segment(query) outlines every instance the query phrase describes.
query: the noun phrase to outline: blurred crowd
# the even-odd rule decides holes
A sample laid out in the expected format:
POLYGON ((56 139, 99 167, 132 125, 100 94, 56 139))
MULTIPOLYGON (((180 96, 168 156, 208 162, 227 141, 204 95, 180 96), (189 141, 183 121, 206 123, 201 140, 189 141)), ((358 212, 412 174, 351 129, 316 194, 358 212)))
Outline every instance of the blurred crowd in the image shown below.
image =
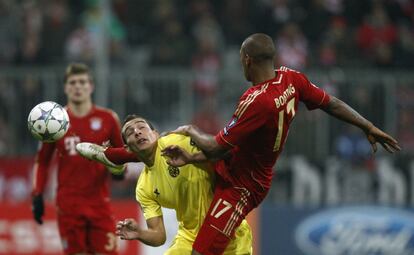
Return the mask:
POLYGON ((54 64, 72 60, 92 62, 95 52, 94 48, 103 32, 109 37, 111 60, 116 63, 128 63, 141 61, 148 65, 163 66, 191 66, 200 72, 200 89, 209 89, 207 83, 213 82, 206 73, 213 72, 226 63, 227 54, 233 49, 238 47, 246 36, 255 32, 266 32, 274 38, 278 49, 278 63, 302 70, 310 66, 342 66, 413 67, 414 48, 414 2, 409 0, 213 0, 145 0, 141 1, 127 0, 110 0, 108 10, 103 11, 100 5, 104 1, 92 0, 56 0, 52 1, 40 0, 0 0, 0 45, 2 49, 0 56, 0 64, 7 65, 54 64))
MULTIPOLYGON (((39 67, 62 66, 71 61, 81 61, 93 65, 104 33, 108 37, 109 53, 112 66, 140 68, 151 67, 184 68, 191 71, 194 77, 192 84, 195 94, 196 114, 188 117, 195 123, 212 134, 222 127, 223 121, 217 114, 217 108, 222 106, 216 100, 222 72, 232 73, 239 68, 239 47, 244 38, 254 32, 265 32, 273 37, 277 47, 277 63, 302 71, 312 68, 324 70, 333 67, 385 70, 402 69, 410 70, 414 65, 414 2, 410 0, 176 0, 107 0, 107 8, 101 8, 105 1, 93 0, 0 0, 0 66, 5 68, 14 67, 39 67)), ((0 76, 0 156, 14 151, 20 130, 14 126, 25 127, 24 117, 14 120, 10 108, 26 114, 35 104, 44 99, 46 92, 42 83, 50 82, 46 76, 41 79, 25 73, 17 82, 14 77, 0 76)), ((374 98, 386 99, 385 92, 364 88, 347 91, 347 84, 329 83, 321 86, 331 86, 334 92, 343 97, 353 106, 380 125, 384 124, 385 119, 374 119, 381 114, 374 115, 384 101, 379 101, 374 98)), ((404 141, 409 149, 414 152, 414 137, 412 133, 414 107, 409 95, 413 94, 413 83, 400 85, 395 95, 402 98, 397 102, 398 112, 396 117, 398 137, 404 141)), ((355 137, 354 130, 344 130, 341 137, 335 139, 335 151, 344 157, 367 152, 366 144, 359 145, 360 137, 355 137)), ((27 151, 33 151, 33 138, 25 137, 23 143, 27 151)), ((127 97, 143 97, 131 92, 127 97)))

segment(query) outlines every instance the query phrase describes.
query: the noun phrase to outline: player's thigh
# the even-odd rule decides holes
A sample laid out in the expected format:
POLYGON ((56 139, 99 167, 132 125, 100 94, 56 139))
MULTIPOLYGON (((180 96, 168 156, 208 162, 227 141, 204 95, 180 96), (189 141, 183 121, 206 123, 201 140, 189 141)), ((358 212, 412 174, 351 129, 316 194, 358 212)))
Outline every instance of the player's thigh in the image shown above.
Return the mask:
POLYGON ((251 203, 250 193, 247 189, 238 187, 225 187, 223 188, 216 186, 214 197, 202 226, 198 234, 193 246, 194 249, 204 255, 211 254, 222 254, 234 236, 235 231, 245 217, 255 206, 251 203))
POLYGON ((224 253, 222 254, 227 255, 251 255, 253 252, 253 238, 251 229, 246 220, 245 219, 235 231, 235 234, 232 238, 224 253))
POLYGON ((173 241, 171 245, 168 250, 163 254, 166 255, 191 255, 192 247, 192 245, 193 243, 185 239, 180 237, 176 237, 173 241))
POLYGON ((58 209, 57 222, 63 248, 65 254, 78 254, 84 253, 88 251, 86 240, 86 222, 84 218, 80 214, 72 213, 71 210, 58 209))
POLYGON ((115 234, 115 222, 109 210, 99 210, 99 213, 89 218, 88 238, 89 242, 89 250, 101 254, 117 254, 118 243, 118 239, 115 234))

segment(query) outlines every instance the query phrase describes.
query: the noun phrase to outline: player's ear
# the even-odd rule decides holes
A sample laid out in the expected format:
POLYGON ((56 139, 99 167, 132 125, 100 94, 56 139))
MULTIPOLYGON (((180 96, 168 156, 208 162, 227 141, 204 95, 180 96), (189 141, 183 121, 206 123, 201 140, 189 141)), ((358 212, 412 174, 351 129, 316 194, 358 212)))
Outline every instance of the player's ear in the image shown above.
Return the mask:
POLYGON ((67 81, 66 81, 63 86, 64 86, 64 91, 65 95, 68 95, 69 86, 68 85, 67 81))
POLYGON ((91 93, 93 93, 95 89, 95 85, 93 81, 91 79, 90 81, 90 87, 91 93))
POLYGON ((252 58, 247 54, 245 54, 245 59, 244 57, 246 66, 250 66, 251 62, 252 62, 252 58))

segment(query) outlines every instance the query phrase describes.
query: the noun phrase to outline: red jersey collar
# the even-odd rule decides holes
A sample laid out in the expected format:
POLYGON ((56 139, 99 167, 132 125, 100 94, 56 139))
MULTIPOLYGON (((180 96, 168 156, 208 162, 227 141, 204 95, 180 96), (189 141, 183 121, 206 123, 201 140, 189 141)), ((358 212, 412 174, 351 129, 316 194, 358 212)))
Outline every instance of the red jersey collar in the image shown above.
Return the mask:
POLYGON ((87 118, 91 115, 96 111, 96 107, 95 104, 92 104, 92 108, 91 109, 85 116, 79 117, 73 114, 73 113, 66 104, 65 108, 66 110, 67 111, 70 118, 74 118, 81 119, 87 118))
POLYGON ((270 79, 254 85, 251 87, 259 87, 263 85, 272 81, 277 80, 279 79, 281 74, 280 75, 280 71, 276 70, 274 70, 275 74, 275 76, 274 77, 270 79))

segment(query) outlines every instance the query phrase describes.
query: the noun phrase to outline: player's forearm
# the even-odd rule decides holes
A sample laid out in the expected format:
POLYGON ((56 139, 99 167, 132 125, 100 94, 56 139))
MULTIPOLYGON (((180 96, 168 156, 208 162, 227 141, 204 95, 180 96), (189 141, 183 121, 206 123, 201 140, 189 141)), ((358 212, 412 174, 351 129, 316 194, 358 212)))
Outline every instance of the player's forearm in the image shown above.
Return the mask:
POLYGON ((55 149, 55 144, 53 143, 49 143, 47 144, 43 143, 40 148, 37 154, 35 159, 35 163, 33 169, 33 189, 32 191, 34 195, 43 193, 46 183, 48 176, 49 163, 51 162, 55 149))
POLYGON ((48 178, 48 165, 44 163, 40 162, 41 163, 37 162, 34 165, 33 180, 33 184, 32 191, 33 195, 38 195, 43 193, 46 185, 46 182, 48 178))
POLYGON ((323 110, 329 114, 339 119, 354 125, 360 128, 365 132, 369 132, 368 131, 373 125, 373 124, 362 116, 356 111, 354 109, 344 102, 334 97, 332 95, 329 103, 323 110))
POLYGON ((146 229, 148 230, 141 230, 139 235, 138 240, 147 245, 151 246, 156 247, 160 246, 164 244, 166 240, 166 234, 158 231, 156 230, 146 229))
POLYGON ((208 161, 208 158, 202 151, 194 154, 191 154, 191 156, 188 161, 188 164, 199 163, 205 162, 208 161))
POLYGON ((192 141, 196 144, 198 148, 204 152, 204 154, 202 155, 196 155, 197 158, 201 160, 203 155, 209 159, 218 159, 223 157, 227 151, 222 148, 221 147, 216 141, 214 136, 204 133, 194 126, 191 126, 188 131, 188 135, 191 137, 192 141))

